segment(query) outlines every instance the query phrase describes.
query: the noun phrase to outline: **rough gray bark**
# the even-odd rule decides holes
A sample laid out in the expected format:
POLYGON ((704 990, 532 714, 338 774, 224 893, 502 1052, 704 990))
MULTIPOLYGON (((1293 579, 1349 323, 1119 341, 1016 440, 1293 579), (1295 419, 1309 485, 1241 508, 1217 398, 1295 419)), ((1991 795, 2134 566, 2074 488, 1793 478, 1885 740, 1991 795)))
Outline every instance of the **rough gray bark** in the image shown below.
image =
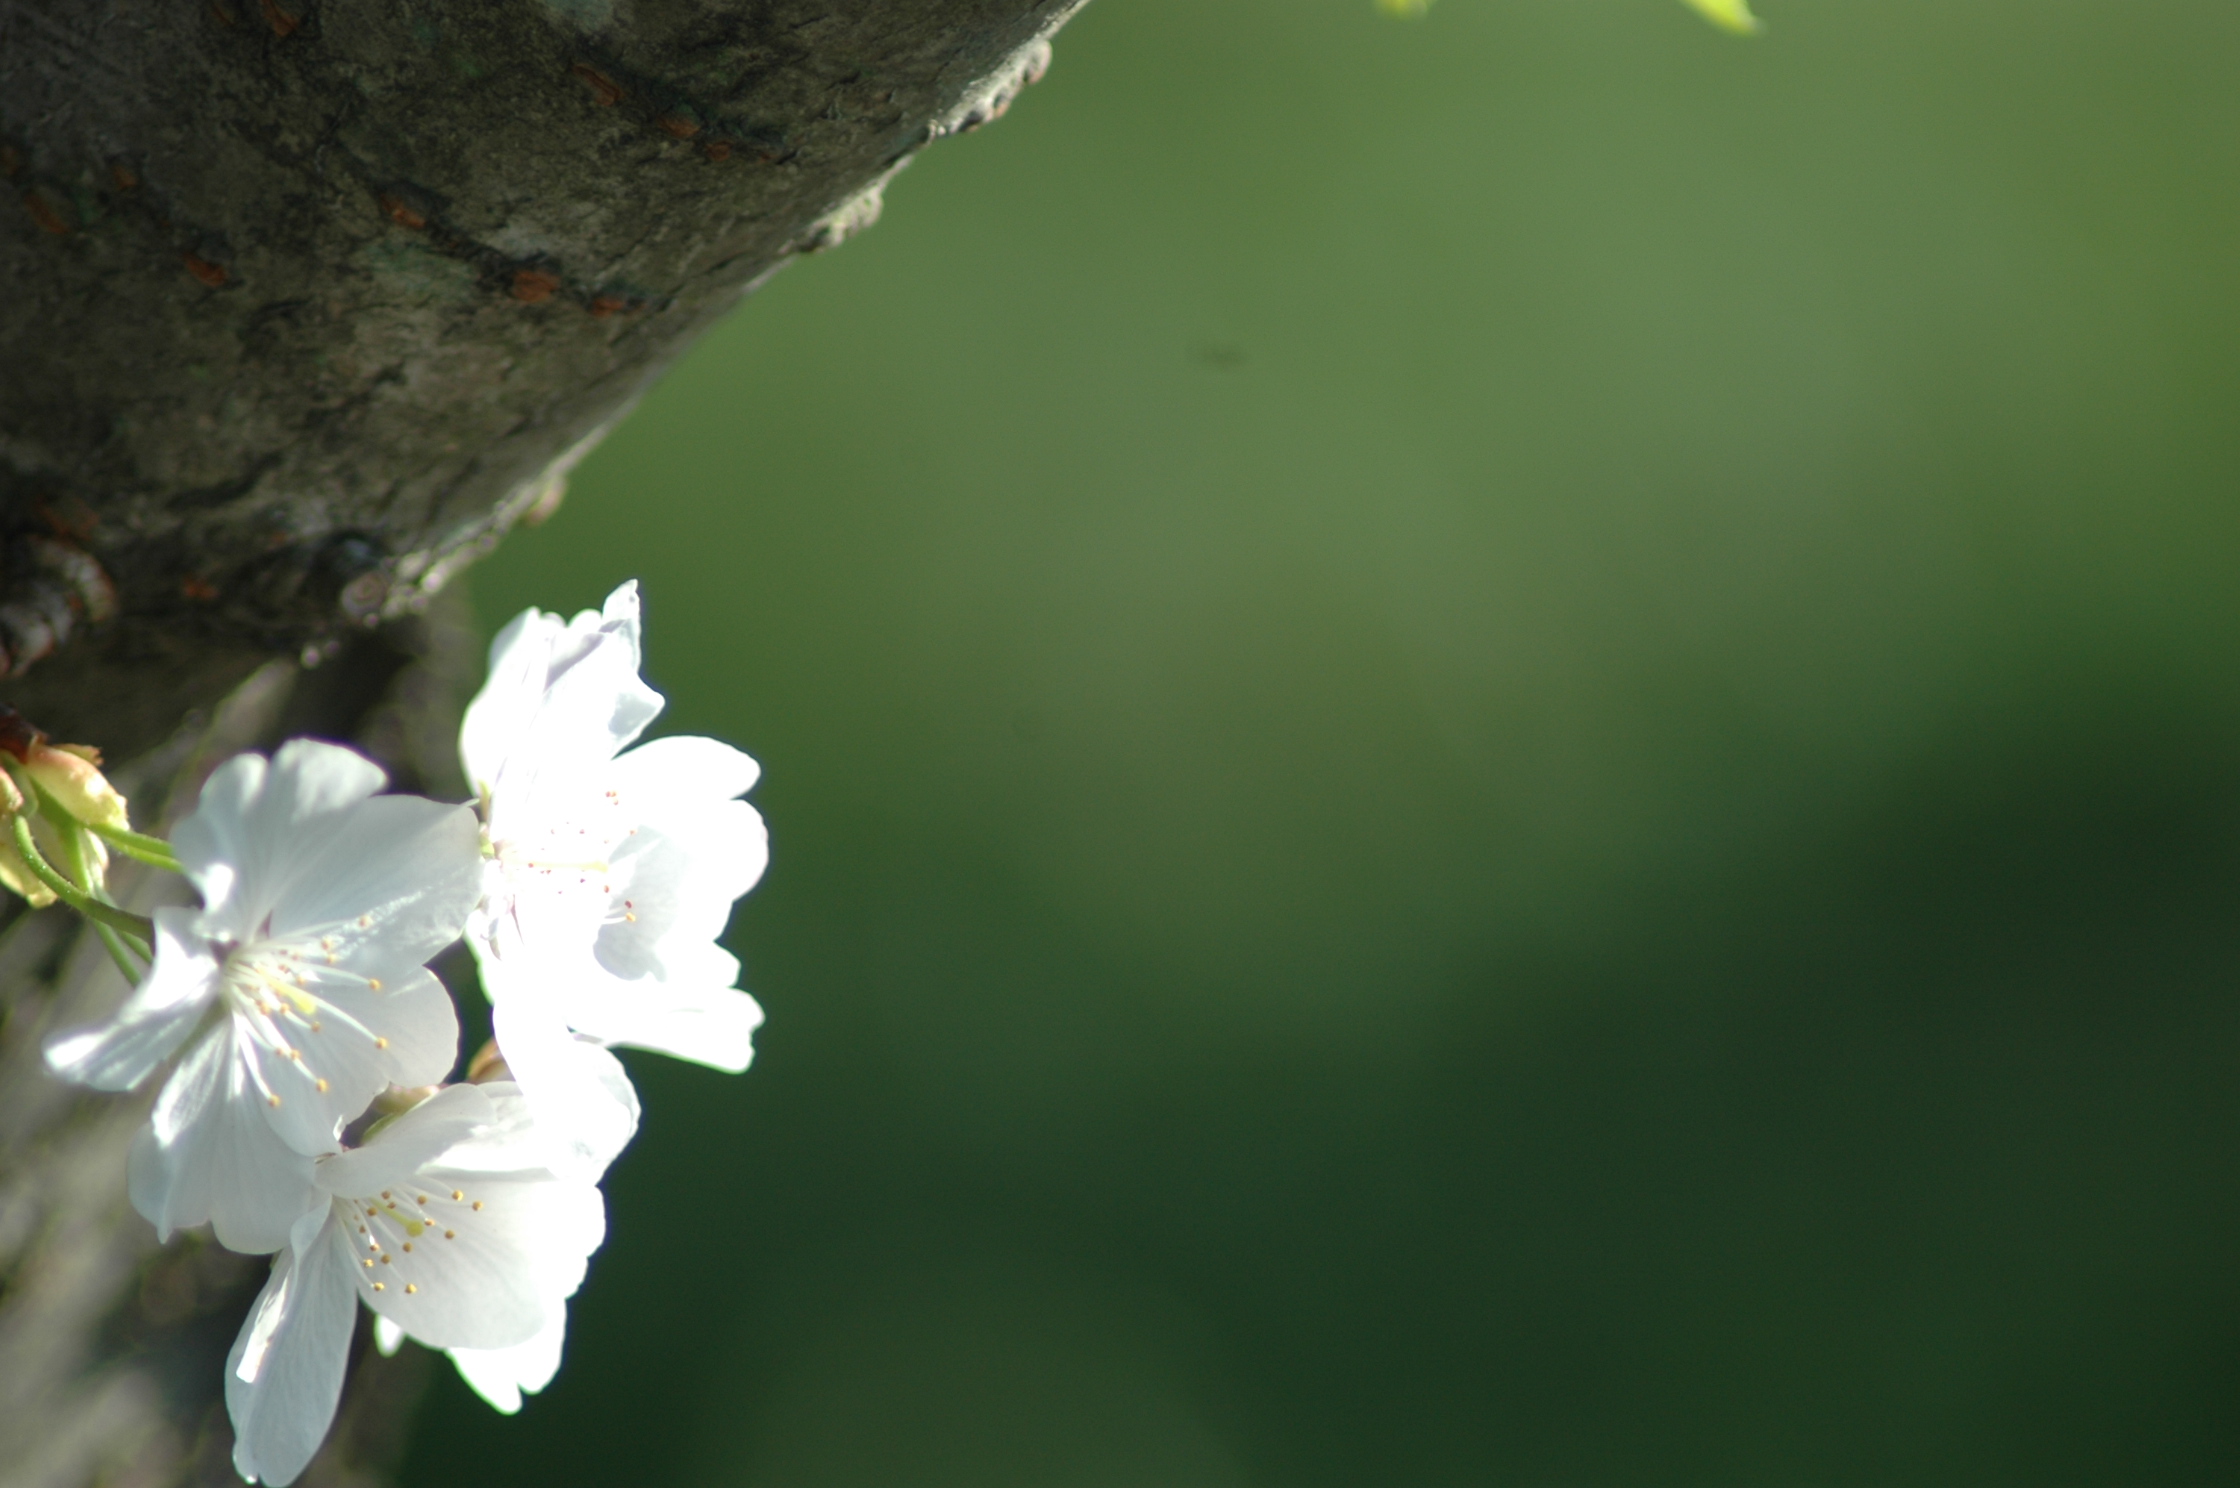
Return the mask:
POLYGON ((17 607, 0 611, 19 707, 63 733, 147 745, 260 661, 412 609, 527 510, 682 347, 791 256, 836 242, 876 214, 879 184, 919 146, 990 116, 1047 59, 1047 36, 1078 0, 0 0, 0 253, 0 522, 13 537, 17 607), (107 569, 119 615, 61 666, 38 660, 77 597, 60 544, 82 548, 107 569))
MULTIPOLYGON (((876 216, 880 186, 920 146, 994 116, 1047 62, 1049 36, 1080 0, 0 0, 0 695, 57 736, 106 748, 146 824, 180 808, 223 754, 299 731, 355 739, 412 783, 442 788, 457 695, 476 667, 462 620, 427 611, 444 582, 515 522, 556 502, 568 469, 695 336, 792 256, 834 244, 876 216)), ((113 1008, 122 981, 58 910, 14 916, 0 947, 0 1485, 230 1481, 217 1370, 262 1265, 192 1241, 160 1251, 124 1199, 124 1155, 147 1098, 85 1097, 45 1079, 37 1052, 44 1033, 113 1008)), ((341 1427, 306 1482, 375 1482, 406 1417, 413 1366, 401 1361, 354 1374, 341 1427)))

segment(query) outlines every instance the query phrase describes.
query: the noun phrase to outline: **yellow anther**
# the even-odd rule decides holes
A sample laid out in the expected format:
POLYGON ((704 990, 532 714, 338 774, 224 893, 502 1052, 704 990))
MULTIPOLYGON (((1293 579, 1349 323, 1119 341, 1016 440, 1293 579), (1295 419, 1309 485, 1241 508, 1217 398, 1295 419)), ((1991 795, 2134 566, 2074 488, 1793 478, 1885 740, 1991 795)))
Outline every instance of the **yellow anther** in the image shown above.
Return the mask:
POLYGON ((291 1047, 285 1051, 286 1057, 291 1060, 300 1062, 302 1055, 300 1050, 291 1047))
POLYGON ((380 1193, 380 1198, 384 1200, 390 1199, 392 1195, 390 1191, 385 1190, 380 1193))
POLYGON ((483 1207, 483 1201, 473 1201, 471 1206, 473 1210, 479 1212, 483 1207))
POLYGON ((417 1290, 416 1284, 408 1283, 405 1288, 406 1294, 416 1294, 417 1290))
POLYGON ((374 992, 379 992, 383 990, 383 984, 381 980, 377 978, 368 978, 368 989, 374 992))
POLYGON ((329 1082, 323 1077, 316 1080, 316 1088, 319 1093, 326 1093, 329 1089, 329 1082))
POLYGON ((391 1264, 392 1259, 388 1254, 384 1253, 379 1258, 381 1264, 391 1264))
POLYGON ((637 916, 633 913, 626 912, 624 917, 626 922, 635 924, 637 920, 637 916))
POLYGON ((463 1191, 455 1189, 451 1192, 451 1199, 454 1201, 460 1201, 464 1199, 463 1191))
POLYGON ((360 928, 370 927, 371 919, 370 915, 362 915, 358 922, 360 928))
POLYGON ((444 1233, 444 1237, 448 1240, 456 1238, 456 1231, 447 1229, 444 1233))
POLYGON ((282 1105, 282 1100, 280 1096, 276 1094, 270 1094, 267 1098, 269 1107, 277 1108, 282 1105))
POLYGON ((385 1290, 385 1284, 377 1281, 372 1284, 372 1291, 380 1292, 385 1290))
POLYGON ((385 1050, 389 1045, 389 1041, 384 1037, 377 1037, 375 1040, 375 1045, 378 1050, 385 1050))
POLYGON ((368 1269, 371 1269, 374 1263, 370 1257, 362 1261, 362 1265, 368 1269))
POLYGON ((424 1206, 428 1201, 427 1196, 423 1194, 416 1197, 416 1203, 424 1206))

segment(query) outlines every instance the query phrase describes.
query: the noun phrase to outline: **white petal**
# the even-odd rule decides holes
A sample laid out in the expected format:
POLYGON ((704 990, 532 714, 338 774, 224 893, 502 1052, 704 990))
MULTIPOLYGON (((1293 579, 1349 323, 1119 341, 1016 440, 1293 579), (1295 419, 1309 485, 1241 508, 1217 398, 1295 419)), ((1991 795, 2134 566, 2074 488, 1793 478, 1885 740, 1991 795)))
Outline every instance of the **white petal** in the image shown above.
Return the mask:
MULTIPOLYGON (((479 1086, 491 1099, 492 1120, 469 1141, 446 1152, 434 1163, 446 1171, 501 1176, 526 1176, 538 1170, 570 1181, 597 1182, 617 1152, 597 1153, 597 1168, 586 1170, 565 1160, 570 1152, 554 1142, 535 1118, 535 1110, 517 1083, 496 1080, 479 1086)), ((580 1046, 584 1071, 600 1081, 603 1097, 634 1123, 638 1112, 637 1095, 618 1059, 600 1047, 583 1042, 580 1046)))
MULTIPOLYGON (((625 846, 646 851, 658 844, 671 844, 691 865, 686 877, 666 890, 687 902, 705 906, 703 933, 719 928, 728 915, 730 902, 742 896, 759 880, 768 862, 768 833, 756 808, 742 800, 728 800, 649 817, 625 846)), ((633 883, 655 871, 651 861, 631 864, 633 883)))
POLYGON ((593 1031, 611 1026, 610 1020, 632 1018, 631 1005, 650 994, 647 990, 665 982, 672 988, 733 989, 738 979, 741 963, 710 936, 670 935, 647 944, 612 935, 612 926, 596 946, 597 969, 606 975, 589 975, 570 981, 564 1003, 571 1026, 605 1041, 613 1041, 606 1033, 593 1031))
POLYGON ((493 1025, 498 1045, 534 1116, 541 1134, 556 1149, 558 1166, 572 1174, 601 1174, 636 1132, 639 1110, 635 1092, 612 1055, 575 1037, 551 1008, 537 1005, 532 974, 529 987, 504 988, 505 977, 492 980, 492 963, 484 963, 484 978, 493 1000, 493 1025))
POLYGON ((535 1124, 533 1113, 517 1084, 509 1080, 494 1080, 471 1087, 480 1098, 476 1123, 440 1150, 432 1149, 419 1165, 423 1169, 443 1168, 446 1172, 470 1172, 484 1177, 524 1178, 554 1175, 552 1149, 535 1124))
POLYGON ((620 756, 613 764, 615 785, 644 801, 647 816, 745 795, 759 779, 760 767, 752 757, 726 743, 700 736, 671 736, 644 743, 620 756))
POLYGON ((207 926, 244 939, 253 933, 304 863, 328 846, 318 821, 375 793, 387 779, 379 768, 347 748, 310 740, 295 740, 284 746, 269 764, 248 754, 229 761, 210 776, 194 811, 174 832, 173 841, 188 875, 204 893, 207 926))
POLYGON ((549 1149, 525 1119, 520 1098, 509 1083, 489 1087, 453 1086, 376 1129, 364 1147, 321 1162, 319 1180, 349 1215, 353 1273, 363 1301, 411 1336, 433 1347, 507 1348, 531 1338, 581 1275, 585 1258, 604 1236, 603 1204, 589 1180, 558 1181, 543 1165, 549 1149))
POLYGON ((355 1316, 355 1294, 347 1274, 354 1262, 330 1223, 306 1246, 282 1251, 229 1356, 225 1376, 226 1403, 235 1431, 234 1465, 245 1480, 285 1486, 298 1476, 321 1445, 332 1422, 344 1377, 355 1316))
POLYGON ((343 746, 301 737, 284 744, 272 757, 271 770, 255 809, 254 827, 273 839, 283 837, 300 824, 348 807, 381 791, 388 781, 384 770, 363 755, 343 746))
MULTIPOLYGON (((633 839, 615 866, 627 883, 618 893, 624 914, 601 927, 593 964, 547 971, 547 997, 577 1032, 606 1044, 640 1046, 733 1072, 744 1069, 752 1058, 752 1036, 763 1017, 754 999, 734 989, 739 963, 715 941, 732 911, 730 895, 752 879, 723 857, 738 847, 738 836, 702 831, 687 837, 648 829, 633 839), (694 851, 712 839, 710 850, 694 851)), ((718 812, 738 812, 754 824, 753 846, 760 848, 759 820, 743 802, 719 802, 718 812)))
POLYGON ((697 955, 696 947, 720 937, 731 914, 734 900, 751 888, 767 859, 761 819, 745 802, 725 801, 705 810, 703 820, 689 828, 649 824, 616 853, 611 876, 621 881, 597 938, 597 958, 611 973, 626 979, 675 974, 667 968, 677 954, 697 955))
POLYGON ((521 613, 492 639, 486 683, 467 708, 462 719, 460 749, 467 780, 478 793, 496 780, 501 768, 529 737, 542 694, 554 634, 564 628, 558 619, 533 608, 521 613))
MULTIPOLYGON (((171 842, 185 874, 200 892, 208 915, 226 917, 233 906, 233 894, 250 852, 247 823, 250 806, 263 787, 270 763, 259 755, 242 754, 220 765, 204 782, 195 809, 174 828, 171 842)), ((231 927, 236 934, 245 934, 254 926, 244 923, 231 927)))
POLYGON ((268 1118, 290 1147, 313 1156, 337 1150, 339 1131, 389 1085, 418 1086, 442 1080, 456 1063, 458 1036, 456 1008, 442 984, 424 968, 413 968, 377 991, 320 975, 309 976, 300 994, 309 1004, 307 1015, 272 1020, 297 1057, 242 1035, 241 1042, 257 1062, 265 1087, 282 1098, 279 1107, 266 1106, 268 1118))
POLYGON ((521 1407, 523 1394, 540 1392, 555 1377, 562 1357, 566 1327, 565 1305, 555 1307, 545 1328, 527 1342, 502 1350, 453 1349, 448 1352, 463 1379, 492 1407, 505 1414, 515 1414, 521 1407))
POLYGON ((376 1349, 384 1357, 394 1357, 407 1337, 401 1327, 389 1319, 376 1314, 374 1318, 373 1336, 376 1349))
POLYGON ((604 999, 576 1025, 581 1033, 606 1044, 643 1048, 736 1074, 747 1068, 753 1056, 752 1036, 763 1020, 763 1011, 749 994, 727 987, 694 987, 654 981, 630 984, 630 997, 604 999))
POLYGON ((588 768, 605 763, 634 740, 661 710, 664 700, 639 677, 635 649, 618 637, 602 637, 582 658, 553 676, 539 709, 536 755, 540 773, 554 769, 588 768))
POLYGON ((563 632, 555 638, 551 667, 555 677, 589 653, 597 645, 616 641, 626 648, 633 669, 642 666, 641 607, 637 581, 627 580, 610 593, 599 610, 581 610, 567 621, 563 632))
POLYGON ((493 643, 490 676, 462 721, 461 752, 471 782, 493 794, 493 831, 504 814, 497 803, 533 791, 538 780, 600 765, 633 740, 659 712, 663 701, 640 677, 634 591, 625 615, 611 619, 587 612, 567 625, 533 610, 524 613, 493 643))
MULTIPOLYGON (((497 1124, 498 1112, 485 1087, 463 1084, 448 1087, 375 1129, 363 1146, 324 1158, 317 1166, 317 1182, 325 1192, 343 1197, 362 1197, 415 1184, 423 1170, 450 1150, 472 1140, 497 1124)), ((542 1168, 537 1153, 528 1153, 509 1171, 534 1172, 542 1168)))
POLYGON ((545 1326, 559 1299, 580 1281, 587 1256, 604 1236, 604 1202, 593 1184, 544 1178, 512 1179, 448 1173, 439 1166, 424 1173, 419 1184, 389 1190, 393 1198, 361 1207, 371 1231, 355 1269, 362 1299, 423 1343, 442 1348, 502 1349, 525 1342, 545 1326))
POLYGON ((384 1051, 384 1075, 392 1083, 409 1087, 437 1083, 449 1075, 458 1058, 457 1009, 447 988, 426 968, 416 968, 378 993, 338 988, 330 997, 336 1007, 350 1006, 346 998, 368 1003, 376 997, 384 1001, 378 1013, 370 1006, 356 1015, 369 1027, 385 1027, 390 1046, 384 1051))
POLYGON ((604 602, 599 618, 600 629, 619 636, 628 644, 634 661, 642 665, 641 620, 641 598, 637 580, 625 580, 612 591, 604 602))
POLYGON ((197 912, 173 906, 157 909, 155 955, 151 970, 109 1023, 50 1038, 43 1053, 56 1076, 101 1090, 122 1091, 136 1087, 182 1044, 217 994, 219 964, 203 938, 189 931, 197 912))
POLYGON ((480 830, 470 809, 406 795, 368 799, 322 823, 319 847, 278 896, 267 935, 273 940, 313 942, 341 965, 366 975, 385 976, 423 963, 455 940, 481 893, 480 830))
POLYGON ((288 1148, 267 1118, 267 1101, 251 1080, 246 1060, 236 1048, 230 1024, 223 1024, 196 1044, 174 1073, 156 1102, 148 1131, 127 1172, 133 1204, 166 1240, 173 1230, 209 1222, 223 1245, 247 1253, 270 1252, 285 1244, 291 1223, 323 1199, 312 1184, 312 1159, 288 1148))

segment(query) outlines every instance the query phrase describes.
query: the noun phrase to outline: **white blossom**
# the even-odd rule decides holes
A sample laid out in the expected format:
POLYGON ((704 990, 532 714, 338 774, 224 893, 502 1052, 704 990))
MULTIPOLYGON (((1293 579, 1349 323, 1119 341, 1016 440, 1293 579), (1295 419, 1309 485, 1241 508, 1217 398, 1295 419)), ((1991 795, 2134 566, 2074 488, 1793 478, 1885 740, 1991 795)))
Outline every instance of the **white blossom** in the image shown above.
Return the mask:
POLYGON ((658 713, 663 699, 641 680, 638 593, 633 582, 610 594, 602 612, 584 612, 568 622, 531 608, 492 642, 489 680, 466 713, 461 738, 462 761, 481 801, 488 844, 484 899, 466 929, 494 1009, 494 1028, 509 1067, 549 1128, 562 1130, 585 1158, 606 1146, 622 1116, 598 1097, 605 1086, 594 1046, 639 1046, 735 1072, 748 1064, 761 1009, 735 986, 739 963, 717 943, 735 900, 757 881, 768 858, 764 823, 742 797, 760 772, 750 757, 713 739, 673 736, 628 749, 658 713))
MULTIPOLYGON (((562 1357, 566 1328, 566 1300, 573 1290, 573 1283, 548 1298, 549 1318, 541 1331, 522 1343, 495 1349, 451 1348, 446 1351, 464 1380, 490 1405, 505 1415, 520 1411, 525 1393, 539 1393, 555 1377, 562 1357)), ((618 1062, 602 1050, 591 1049, 593 1077, 606 1083, 611 1106, 627 1110, 628 1122, 606 1128, 607 1145, 592 1151, 582 1168, 569 1167, 571 1176, 595 1181, 635 1132, 637 1113, 636 1096, 618 1062)), ((377 1316, 374 1331, 375 1346, 385 1355, 393 1355, 408 1335, 403 1327, 385 1317, 377 1316)), ((573 1157, 573 1151, 552 1153, 557 1160, 573 1157)))
POLYGON ((318 1159, 313 1174, 316 1206, 297 1221, 229 1356, 224 1389, 236 1436, 235 1466, 244 1479, 285 1486, 303 1470, 327 1433, 339 1398, 358 1300, 372 1308, 392 1340, 399 1332, 429 1346, 479 1354, 504 1354, 550 1336, 554 1364, 565 1300, 581 1282, 589 1255, 604 1239, 604 1204, 590 1173, 561 1178, 551 1170, 555 1154, 514 1084, 452 1085, 372 1131, 362 1147, 318 1159))
POLYGON ((110 1022, 50 1040, 45 1055, 57 1075, 103 1090, 134 1089, 200 1031, 161 1093, 131 1157, 130 1192, 136 1207, 164 1234, 209 1220, 222 1244, 251 1253, 277 1250, 310 1202, 313 1158, 337 1149, 342 1129, 388 1084, 421 1085, 445 1078, 456 1056, 457 1023, 449 996, 424 963, 457 936, 478 894, 478 841, 471 811, 412 797, 374 795, 386 782, 379 768, 345 748, 300 739, 283 747, 271 761, 245 754, 218 768, 172 841, 204 905, 156 910, 154 960, 147 976, 110 1022))

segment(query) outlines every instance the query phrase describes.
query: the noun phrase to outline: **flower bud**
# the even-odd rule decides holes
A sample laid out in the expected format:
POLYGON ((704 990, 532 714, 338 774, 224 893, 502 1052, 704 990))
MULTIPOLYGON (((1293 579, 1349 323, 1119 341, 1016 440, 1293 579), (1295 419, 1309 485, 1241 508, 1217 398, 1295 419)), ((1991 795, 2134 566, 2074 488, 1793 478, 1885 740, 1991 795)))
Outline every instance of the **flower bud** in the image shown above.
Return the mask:
POLYGON ((29 746, 21 756, 26 773, 64 812, 85 825, 128 829, 130 825, 126 799, 104 778, 99 750, 89 746, 49 744, 42 740, 29 746))
POLYGON ((53 903, 56 895, 33 875, 12 841, 12 819, 23 810, 24 800, 13 779, 4 772, 0 772, 0 884, 37 908, 53 903))
POLYGON ((56 894, 31 873, 30 869, 11 841, 0 841, 0 885, 27 901, 34 908, 43 908, 55 902, 56 894))
MULTIPOLYGON (((54 903, 57 895, 32 873, 12 840, 11 811, 0 809, 0 884, 24 898, 35 909, 54 903)), ((69 863, 68 850, 59 828, 47 817, 31 817, 29 823, 35 845, 49 863, 69 863)), ((100 838, 88 834, 84 841, 92 887, 98 888, 105 883, 110 856, 100 838)), ((5 808, 7 794, 13 791, 12 783, 0 796, 0 808, 5 808)))

